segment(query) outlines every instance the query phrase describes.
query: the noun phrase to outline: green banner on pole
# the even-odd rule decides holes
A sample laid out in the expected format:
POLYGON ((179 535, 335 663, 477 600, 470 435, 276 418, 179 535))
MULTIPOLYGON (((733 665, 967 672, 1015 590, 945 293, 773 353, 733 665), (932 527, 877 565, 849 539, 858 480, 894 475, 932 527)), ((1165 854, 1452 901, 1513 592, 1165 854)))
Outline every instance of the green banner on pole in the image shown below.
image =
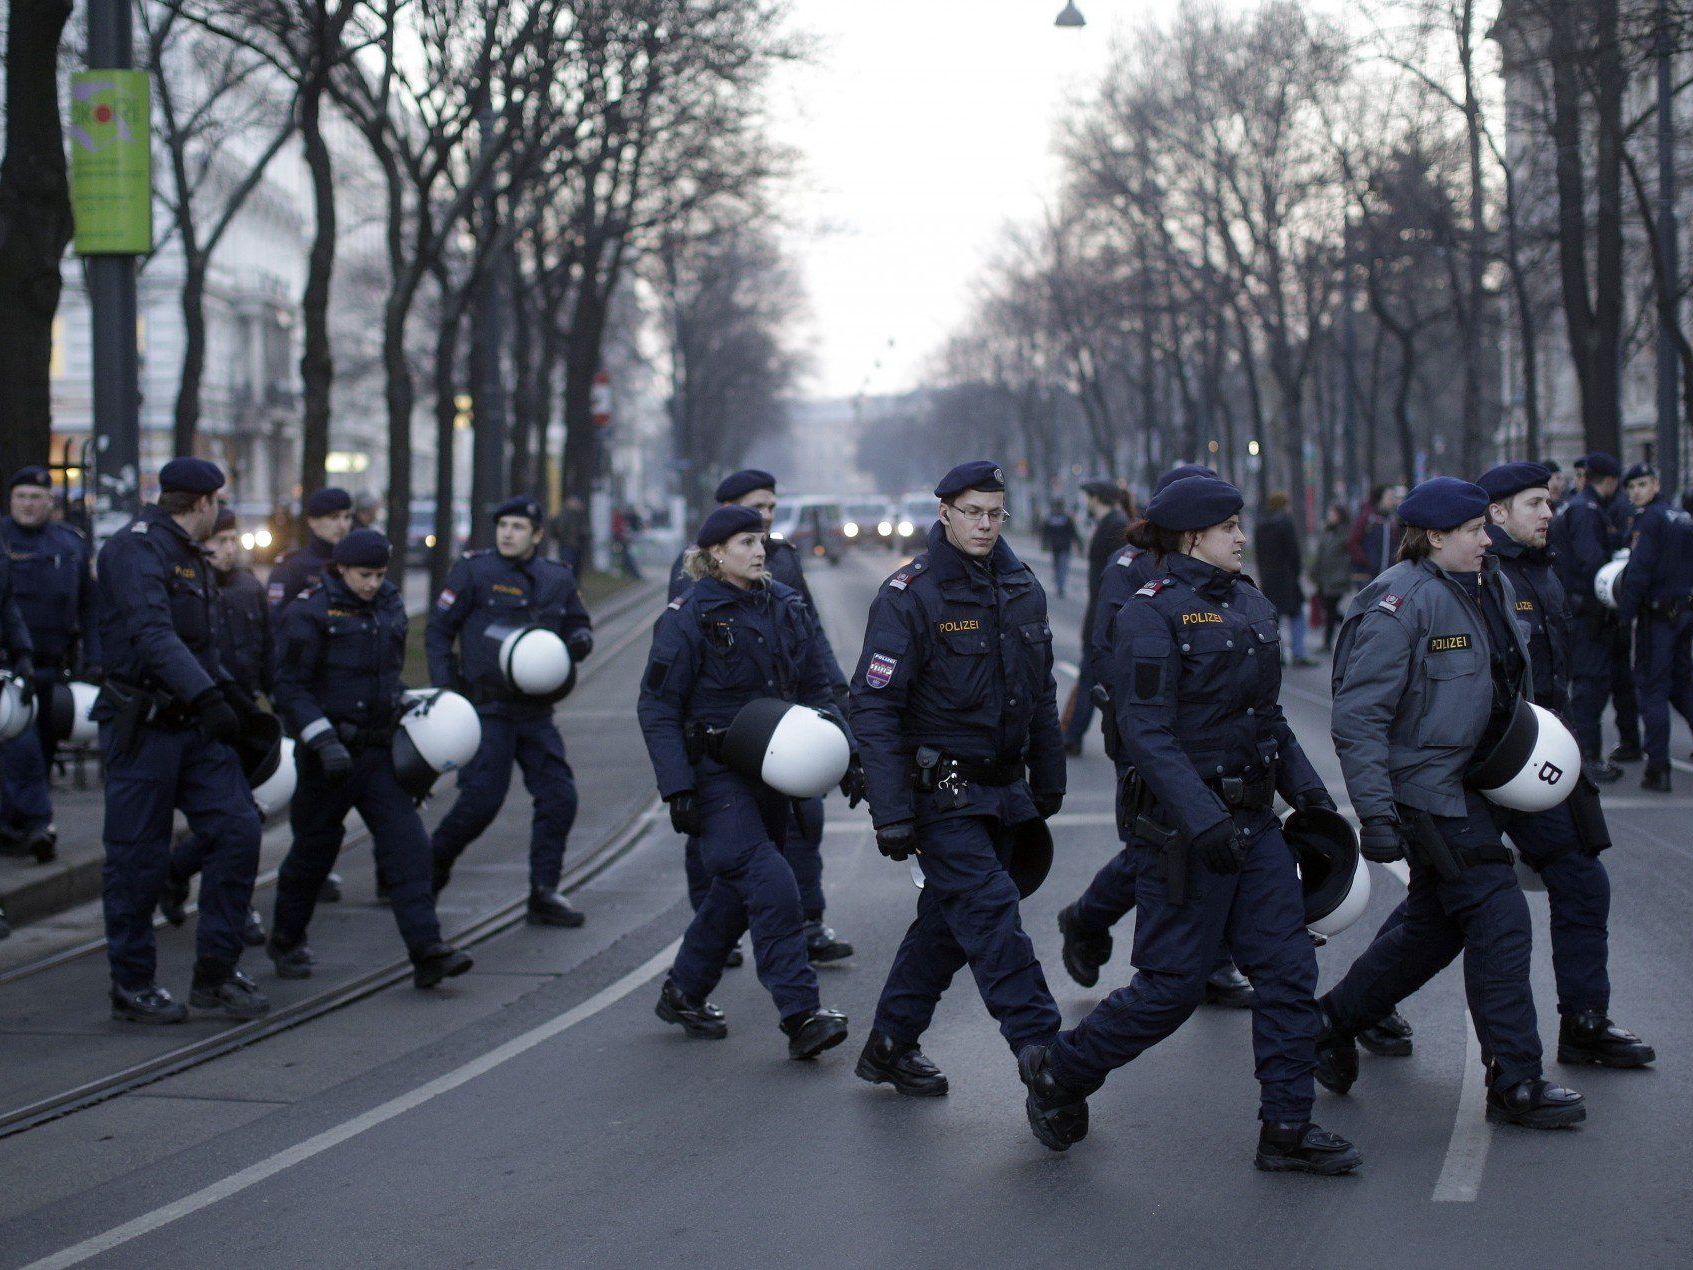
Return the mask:
POLYGON ((153 249, 150 130, 150 79, 146 71, 108 69, 79 72, 71 76, 70 158, 75 234, 74 247, 78 254, 145 254, 153 249))

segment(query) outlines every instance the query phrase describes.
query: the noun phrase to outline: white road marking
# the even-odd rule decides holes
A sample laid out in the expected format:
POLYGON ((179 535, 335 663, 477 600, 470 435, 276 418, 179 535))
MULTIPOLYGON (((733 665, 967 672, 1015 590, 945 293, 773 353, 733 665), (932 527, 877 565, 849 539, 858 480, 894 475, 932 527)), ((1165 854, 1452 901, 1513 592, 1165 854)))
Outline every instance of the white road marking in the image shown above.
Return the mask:
POLYGON ((1478 1195, 1492 1134, 1485 1117, 1486 1076, 1472 1018, 1466 1009, 1465 1018, 1466 1038, 1462 1087, 1443 1167, 1432 1193, 1432 1202, 1474 1202, 1478 1195))
POLYGON ((454 1070, 189 1195, 30 1264, 25 1270, 46 1270, 72 1266, 109 1251, 228 1198, 478 1078, 610 1007, 669 967, 681 945, 678 939, 641 965, 580 1004, 454 1070))

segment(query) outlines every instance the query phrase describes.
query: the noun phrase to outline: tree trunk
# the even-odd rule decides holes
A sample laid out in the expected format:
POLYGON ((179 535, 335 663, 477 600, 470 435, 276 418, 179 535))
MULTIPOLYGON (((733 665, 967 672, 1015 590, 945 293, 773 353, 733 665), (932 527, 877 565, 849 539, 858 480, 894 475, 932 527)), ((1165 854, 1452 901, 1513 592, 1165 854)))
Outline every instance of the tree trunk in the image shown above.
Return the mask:
POLYGON ((535 434, 536 399, 535 383, 536 363, 534 333, 534 290, 524 285, 518 262, 514 251, 510 257, 510 276, 518 281, 510 298, 513 325, 511 349, 513 390, 512 398, 511 454, 509 484, 513 492, 535 492, 533 455, 535 434))
MULTIPOLYGON (((591 250, 586 256, 570 325, 570 336, 565 357, 564 416, 565 430, 564 477, 565 495, 576 495, 588 508, 600 473, 601 441, 592 422, 592 383, 599 366, 606 319, 606 306, 598 294, 599 253, 591 250)), ((592 520, 583 545, 591 550, 592 520)))
POLYGON ((441 323, 437 331, 434 372, 436 436, 435 511, 433 532, 436 540, 429 557, 431 595, 443 588, 454 555, 455 469, 455 422, 458 411, 458 355, 464 308, 463 292, 453 293, 439 274, 441 285, 441 323))
POLYGON ((177 455, 193 455, 201 409, 201 386, 205 367, 207 335, 204 305, 208 258, 197 249, 190 250, 189 243, 192 236, 185 225, 178 227, 183 236, 185 265, 183 287, 180 302, 184 331, 184 344, 178 391, 174 409, 172 454, 177 455))
POLYGON ((328 326, 328 314, 336 249, 336 215, 333 163, 323 132, 322 110, 327 87, 327 68, 322 68, 302 86, 300 112, 301 134, 311 182, 315 223, 302 302, 303 350, 300 365, 303 391, 301 490, 303 498, 325 486, 334 370, 328 326))

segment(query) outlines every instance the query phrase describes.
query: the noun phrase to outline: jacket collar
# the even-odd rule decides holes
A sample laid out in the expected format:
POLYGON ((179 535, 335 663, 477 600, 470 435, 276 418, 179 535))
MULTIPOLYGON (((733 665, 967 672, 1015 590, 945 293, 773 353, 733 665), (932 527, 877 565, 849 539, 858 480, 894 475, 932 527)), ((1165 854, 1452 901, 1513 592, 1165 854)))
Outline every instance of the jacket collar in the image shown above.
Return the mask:
POLYGON ((1502 527, 1490 524, 1487 529, 1490 539, 1489 555, 1498 557, 1502 560, 1519 560, 1525 564, 1535 566, 1549 566, 1551 562, 1551 552, 1547 547, 1536 548, 1517 542, 1502 527))
POLYGON ((1229 599, 1242 575, 1221 569, 1185 553, 1173 552, 1164 557, 1162 565, 1164 572, 1186 583, 1208 598, 1229 599))
POLYGON ((321 560, 326 562, 330 560, 335 546, 313 532, 309 538, 306 549, 321 560))
POLYGON ((141 518, 151 525, 160 526, 175 536, 184 548, 194 554, 204 554, 199 544, 193 542, 177 520, 165 512, 155 504, 148 504, 142 508, 141 518))
POLYGON ((973 586, 986 585, 989 581, 988 573, 1001 580, 1026 568, 1001 535, 984 563, 965 555, 947 540, 944 526, 938 519, 928 531, 929 566, 939 581, 963 581, 973 586))
POLYGON ((692 593, 701 609, 714 609, 732 605, 767 606, 771 592, 767 584, 743 589, 709 575, 698 580, 692 593))

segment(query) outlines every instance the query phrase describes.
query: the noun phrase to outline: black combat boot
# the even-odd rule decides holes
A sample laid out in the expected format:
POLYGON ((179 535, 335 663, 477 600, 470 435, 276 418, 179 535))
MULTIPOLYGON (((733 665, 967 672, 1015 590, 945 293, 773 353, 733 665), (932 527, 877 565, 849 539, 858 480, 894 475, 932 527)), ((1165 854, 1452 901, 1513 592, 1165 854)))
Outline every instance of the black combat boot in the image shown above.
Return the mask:
POLYGON ((739 968, 744 965, 744 954, 738 942, 728 953, 724 961, 725 968, 739 968))
POLYGON ((820 1008, 815 1010, 791 1016, 781 1021, 781 1028, 789 1040, 788 1051, 791 1060, 809 1060, 846 1040, 848 1022, 847 1015, 832 1009, 820 1008))
POLYGON ((1316 1040, 1316 1064, 1314 1075, 1317 1082, 1330 1091, 1339 1094, 1346 1094, 1358 1078, 1359 1071, 1359 1059, 1354 1035, 1341 1030, 1335 1023, 1326 1002, 1318 1001, 1323 1015, 1324 1028, 1316 1040))
POLYGON ((1257 1168, 1264 1171, 1305 1172, 1328 1176, 1350 1173, 1362 1163, 1361 1155, 1354 1145, 1339 1135, 1308 1121, 1303 1123, 1267 1122, 1262 1123, 1255 1162, 1257 1168))
POLYGON ((56 859, 56 831, 52 825, 39 827, 24 834, 21 846, 22 852, 31 855, 37 863, 47 863, 56 859))
POLYGON ((1027 1089, 1025 1104, 1027 1119, 1037 1139, 1051 1150, 1064 1151, 1087 1136, 1088 1128, 1088 1108, 1085 1096, 1060 1085, 1050 1071, 1050 1046, 1038 1044, 1027 1046, 1018 1054, 1019 1075, 1027 1089))
POLYGON ((1623 741, 1617 744, 1610 752, 1608 757, 1611 762, 1620 764, 1641 761, 1644 756, 1640 744, 1623 741))
POLYGON ((426 989, 439 985, 444 979, 461 975, 473 968, 473 960, 469 954, 440 940, 426 946, 412 956, 414 971, 413 978, 415 988, 426 989))
POLYGON ((881 1031, 871 1031, 855 1066, 855 1075, 868 1082, 889 1084, 900 1094, 913 1097, 938 1097, 946 1095, 949 1089, 948 1080, 935 1064, 924 1055, 915 1043, 901 1043, 881 1031))
POLYGON ((851 943, 838 939, 834 931, 823 923, 821 919, 806 921, 804 928, 805 943, 808 961, 813 964, 822 964, 845 959, 853 956, 854 948, 851 943))
POLYGON ((1557 1059, 1562 1064, 1588 1064, 1616 1068, 1640 1067, 1655 1061, 1655 1050, 1634 1034, 1616 1025, 1600 1010, 1561 1016, 1557 1059))
POLYGON ((660 997, 654 1011, 661 1020, 679 1025, 689 1037, 704 1039, 721 1039, 727 1036, 728 1028, 722 1012, 710 1003, 687 996, 668 976, 661 989, 660 997))
POLYGON ((285 940, 279 932, 272 932, 266 946, 266 953, 272 960, 276 975, 281 979, 301 980, 311 977, 316 961, 315 955, 302 938, 291 941, 285 940))
POLYGON ((526 919, 530 925, 574 928, 585 924, 585 915, 566 901, 563 896, 550 888, 534 887, 529 894, 526 919))
POLYGON ((1668 793, 1672 791, 1670 771, 1668 767, 1656 768, 1648 766, 1645 770, 1640 783, 1641 788, 1648 791, 1668 793))
POLYGON ((1583 771, 1589 780, 1597 784, 1610 784, 1619 780, 1623 774, 1623 770, 1615 764, 1603 759, 1592 759, 1583 761, 1583 771))
POLYGON ((11 926, 7 918, 3 907, 0 907, 0 940, 7 938, 12 932, 11 926))
POLYGON ((268 999, 260 993, 253 980, 227 963, 201 959, 195 964, 189 1004, 196 1010, 238 1020, 251 1020, 268 1013, 270 1006, 268 999))
POLYGON ((267 936, 262 918, 256 909, 250 907, 243 925, 242 936, 244 944, 249 947, 260 947, 265 944, 267 936))
POLYGON ((1204 999, 1207 1004, 1244 1009, 1251 1008, 1255 1003, 1256 997, 1247 979, 1232 963, 1215 969, 1207 978, 1204 999))
POLYGON ((341 876, 332 871, 320 886, 318 901, 322 903, 336 903, 341 902, 343 894, 341 876))
POLYGON ((160 913, 174 927, 181 927, 186 919, 185 909, 188 901, 190 890, 190 880, 178 878, 173 868, 167 871, 166 879, 160 889, 157 902, 160 913))
POLYGON ((1391 1057, 1407 1057, 1413 1053, 1412 1027, 1396 1009, 1390 1015, 1374 1024, 1359 1031, 1356 1039, 1366 1050, 1378 1056, 1391 1057))
POLYGON ((1075 982, 1084 987, 1094 987, 1098 982, 1101 968, 1112 956, 1113 940, 1109 933, 1096 933, 1086 929, 1078 921, 1075 910, 1076 906, 1072 904, 1059 912, 1057 920, 1062 937, 1061 959, 1066 970, 1075 982))
POLYGON ((157 1025, 179 1024, 187 1020, 188 1012, 186 1005, 173 999, 167 991, 151 983, 135 989, 125 989, 113 983, 111 991, 112 1016, 115 1020, 157 1025))
POLYGON ((1554 1085, 1540 1077, 1522 1081, 1504 1090, 1489 1087, 1486 1103, 1486 1117, 1489 1122, 1513 1124, 1534 1129, 1554 1129, 1572 1126, 1586 1119, 1583 1096, 1572 1090, 1554 1085))

